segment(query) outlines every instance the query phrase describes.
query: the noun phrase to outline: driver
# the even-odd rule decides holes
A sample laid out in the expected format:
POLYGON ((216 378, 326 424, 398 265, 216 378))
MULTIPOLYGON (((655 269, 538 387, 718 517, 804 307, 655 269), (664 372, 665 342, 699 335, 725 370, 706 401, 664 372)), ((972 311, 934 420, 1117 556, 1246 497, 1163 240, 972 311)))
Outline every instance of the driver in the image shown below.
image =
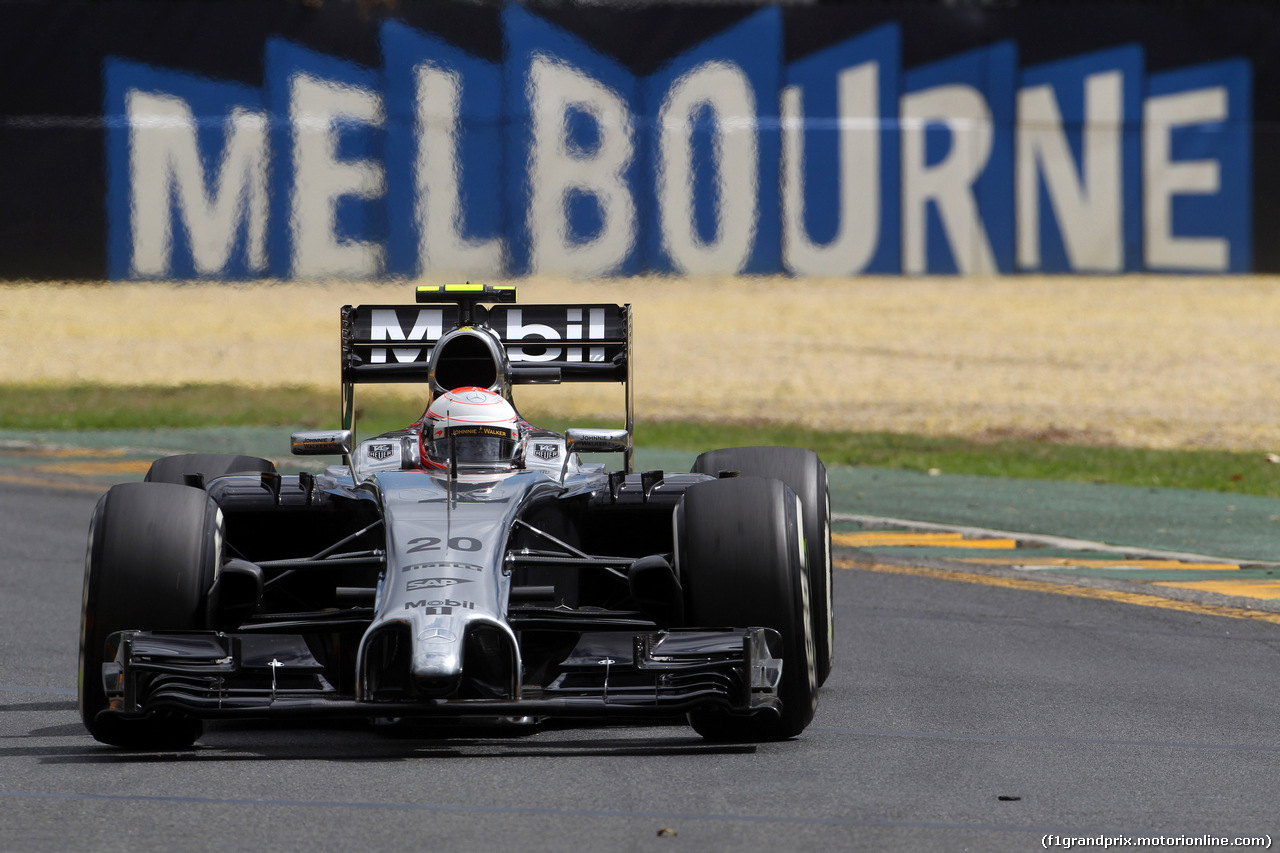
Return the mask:
POLYGON ((461 387, 441 394, 431 402, 420 421, 419 439, 422 463, 426 468, 447 469, 454 454, 460 468, 507 471, 522 467, 521 454, 523 432, 528 426, 519 416, 508 401, 494 392, 478 387, 461 387))

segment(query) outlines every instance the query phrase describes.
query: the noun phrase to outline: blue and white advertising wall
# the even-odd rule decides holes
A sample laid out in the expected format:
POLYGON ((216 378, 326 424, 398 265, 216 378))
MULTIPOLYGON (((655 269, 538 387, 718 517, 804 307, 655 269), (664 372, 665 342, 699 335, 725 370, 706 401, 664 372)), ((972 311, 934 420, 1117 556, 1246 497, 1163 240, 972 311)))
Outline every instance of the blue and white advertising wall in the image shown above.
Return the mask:
MULTIPOLYGON (((633 13, 545 15, 523 5, 495 6, 480 27, 433 28, 431 17, 359 16, 351 27, 355 50, 338 34, 301 23, 293 4, 184 4, 170 6, 204 19, 282 6, 234 51, 244 67, 184 61, 180 52, 149 49, 135 37, 99 46, 100 146, 100 243, 68 250, 98 253, 109 279, 492 277, 545 273, 587 277, 644 273, 837 275, 1179 272, 1218 273, 1280 268, 1280 257, 1255 257, 1259 193, 1256 142, 1272 132, 1273 104, 1258 105, 1259 59, 1229 43, 1211 55, 1177 56, 1163 36, 1195 21, 1187 12, 1146 32, 1136 11, 1111 30, 1081 22, 1053 49, 1037 35, 1036 7, 1008 11, 977 32, 955 28, 948 44, 946 12, 931 6, 928 28, 911 4, 879 5, 876 16, 811 7, 745 7, 728 14, 684 6, 633 13), (919 29, 928 50, 912 47, 919 29)), ((12 149, 21 121, 0 134, 12 149)), ((1081 16, 1108 7, 1075 5, 1081 16)))

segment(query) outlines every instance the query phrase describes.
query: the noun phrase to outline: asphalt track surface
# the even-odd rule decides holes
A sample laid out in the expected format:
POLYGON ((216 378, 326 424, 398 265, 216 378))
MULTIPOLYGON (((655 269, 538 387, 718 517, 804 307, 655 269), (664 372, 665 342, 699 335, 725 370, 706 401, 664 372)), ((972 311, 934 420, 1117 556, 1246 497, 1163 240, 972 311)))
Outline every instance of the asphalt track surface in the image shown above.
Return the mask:
POLYGON ((780 850, 1023 851, 1042 848, 1044 836, 1275 836, 1280 756, 1280 625, 990 583, 974 574, 961 583, 943 571, 881 564, 863 552, 841 550, 835 584, 838 659, 813 726, 794 741, 750 747, 707 746, 685 727, 548 729, 522 738, 391 739, 359 725, 284 728, 244 723, 213 726, 193 751, 129 754, 96 744, 79 725, 74 692, 84 540, 96 490, 39 488, 0 482, 0 850, 370 850, 780 850))

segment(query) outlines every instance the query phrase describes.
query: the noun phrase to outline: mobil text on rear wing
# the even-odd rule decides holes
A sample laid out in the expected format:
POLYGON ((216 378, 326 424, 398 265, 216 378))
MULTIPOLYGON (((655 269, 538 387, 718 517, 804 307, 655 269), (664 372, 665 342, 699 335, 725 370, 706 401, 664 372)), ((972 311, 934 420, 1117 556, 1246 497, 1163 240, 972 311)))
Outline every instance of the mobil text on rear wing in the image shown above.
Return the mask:
POLYGON ((505 348, 512 370, 512 382, 626 382, 630 351, 630 309, 626 304, 544 305, 475 307, 470 323, 463 320, 463 309, 456 306, 387 305, 349 306, 343 309, 343 382, 380 383, 424 381, 428 378, 434 346, 447 331, 464 326, 484 326, 491 330, 505 348))

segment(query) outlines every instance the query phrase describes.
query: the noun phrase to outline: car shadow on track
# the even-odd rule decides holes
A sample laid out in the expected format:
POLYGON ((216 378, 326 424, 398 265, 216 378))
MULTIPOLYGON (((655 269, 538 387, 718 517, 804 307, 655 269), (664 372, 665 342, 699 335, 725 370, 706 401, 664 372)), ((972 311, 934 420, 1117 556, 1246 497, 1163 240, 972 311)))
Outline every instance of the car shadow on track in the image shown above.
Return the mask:
POLYGON ((78 723, 32 729, 25 738, 78 738, 76 744, 18 746, 0 745, 0 758, 33 757, 46 764, 129 764, 279 760, 364 763, 408 760, 549 757, 553 758, 648 757, 751 754, 757 750, 754 744, 712 744, 693 734, 683 736, 660 728, 651 736, 638 735, 622 728, 566 731, 536 731, 515 736, 506 733, 478 736, 470 731, 443 737, 440 733, 417 736, 399 732, 390 737, 376 732, 365 723, 335 724, 331 722, 285 726, 240 723, 212 725, 191 750, 129 751, 94 743, 78 723))

